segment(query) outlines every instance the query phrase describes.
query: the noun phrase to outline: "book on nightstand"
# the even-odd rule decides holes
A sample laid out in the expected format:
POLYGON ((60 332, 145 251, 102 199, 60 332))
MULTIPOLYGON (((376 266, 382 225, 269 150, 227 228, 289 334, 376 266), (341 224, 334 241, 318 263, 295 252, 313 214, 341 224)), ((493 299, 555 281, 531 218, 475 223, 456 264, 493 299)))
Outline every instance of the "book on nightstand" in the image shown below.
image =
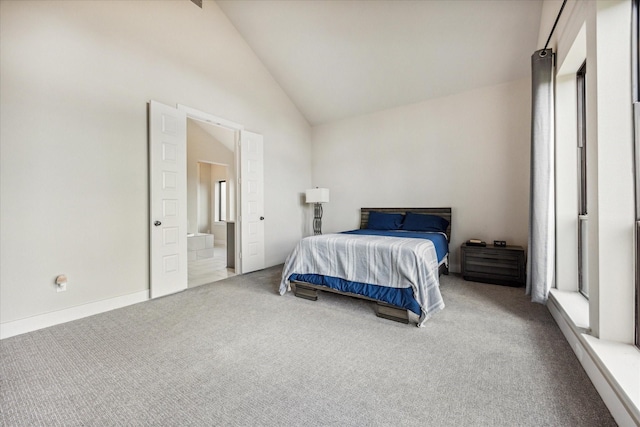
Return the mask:
POLYGON ((486 247, 486 242, 482 241, 478 239, 471 239, 466 242, 467 246, 477 246, 486 247))

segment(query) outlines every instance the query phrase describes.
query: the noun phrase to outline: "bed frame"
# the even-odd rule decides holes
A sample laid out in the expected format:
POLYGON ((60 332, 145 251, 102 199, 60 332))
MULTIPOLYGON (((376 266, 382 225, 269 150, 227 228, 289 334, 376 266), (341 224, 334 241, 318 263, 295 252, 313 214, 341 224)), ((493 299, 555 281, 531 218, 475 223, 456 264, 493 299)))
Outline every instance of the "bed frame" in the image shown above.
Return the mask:
MULTIPOLYGON (((295 296, 313 301, 317 301, 317 292, 322 291, 349 296, 354 298, 372 301, 376 302, 376 315, 383 318, 407 324, 409 323, 409 319, 408 310, 371 298, 357 294, 340 291, 324 286, 298 281, 291 281, 292 286, 295 296)), ((446 219, 449 223, 446 233, 449 243, 451 240, 451 208, 360 208, 360 229, 366 228, 368 223, 369 213, 373 211, 388 213, 403 213, 410 212, 420 214, 425 214, 436 215, 446 219)), ((446 263, 442 263, 439 268, 440 275, 449 273, 446 263)))

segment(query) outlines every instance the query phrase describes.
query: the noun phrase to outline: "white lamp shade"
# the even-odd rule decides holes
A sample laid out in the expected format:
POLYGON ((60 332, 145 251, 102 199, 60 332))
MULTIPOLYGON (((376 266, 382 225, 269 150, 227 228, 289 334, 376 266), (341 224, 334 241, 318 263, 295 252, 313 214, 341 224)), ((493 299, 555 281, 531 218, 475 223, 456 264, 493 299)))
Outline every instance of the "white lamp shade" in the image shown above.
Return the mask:
POLYGON ((325 188, 315 188, 306 190, 306 203, 328 203, 330 198, 329 195, 329 189, 325 188))

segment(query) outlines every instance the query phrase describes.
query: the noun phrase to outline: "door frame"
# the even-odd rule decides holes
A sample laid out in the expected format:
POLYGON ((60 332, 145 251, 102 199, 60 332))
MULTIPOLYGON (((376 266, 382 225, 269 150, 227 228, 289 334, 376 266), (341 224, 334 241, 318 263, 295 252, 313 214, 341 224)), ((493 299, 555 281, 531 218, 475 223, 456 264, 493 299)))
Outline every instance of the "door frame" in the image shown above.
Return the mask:
POLYGON ((226 128, 234 132, 234 162, 237 164, 234 168, 234 174, 233 179, 236 184, 235 209, 235 233, 234 237, 235 245, 235 265, 234 267, 236 274, 242 274, 242 268, 240 260, 240 254, 242 250, 241 243, 241 237, 242 227, 236 219, 240 212, 241 188, 237 185, 238 181, 238 175, 239 171, 237 166, 240 156, 240 152, 241 148, 238 143, 240 136, 240 132, 246 128, 242 125, 185 105, 177 104, 175 108, 186 113, 186 118, 226 128))

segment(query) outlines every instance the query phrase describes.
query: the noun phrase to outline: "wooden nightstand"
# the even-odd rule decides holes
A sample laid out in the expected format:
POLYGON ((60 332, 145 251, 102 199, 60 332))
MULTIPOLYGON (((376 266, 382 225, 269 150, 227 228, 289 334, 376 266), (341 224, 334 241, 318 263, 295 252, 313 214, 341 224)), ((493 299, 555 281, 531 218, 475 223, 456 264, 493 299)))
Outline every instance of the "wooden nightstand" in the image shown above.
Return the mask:
POLYGON ((465 242, 461 247, 461 265, 462 275, 465 280, 484 282, 510 286, 525 286, 525 253, 523 248, 519 246, 512 246, 500 247, 488 246, 484 247, 476 246, 468 246, 465 242))

